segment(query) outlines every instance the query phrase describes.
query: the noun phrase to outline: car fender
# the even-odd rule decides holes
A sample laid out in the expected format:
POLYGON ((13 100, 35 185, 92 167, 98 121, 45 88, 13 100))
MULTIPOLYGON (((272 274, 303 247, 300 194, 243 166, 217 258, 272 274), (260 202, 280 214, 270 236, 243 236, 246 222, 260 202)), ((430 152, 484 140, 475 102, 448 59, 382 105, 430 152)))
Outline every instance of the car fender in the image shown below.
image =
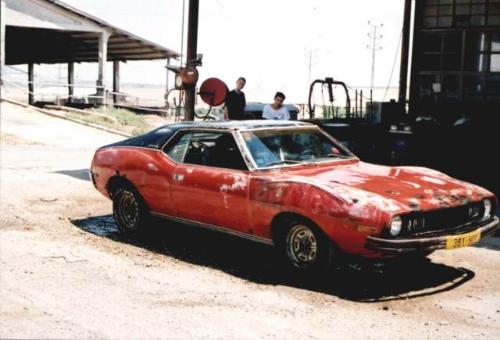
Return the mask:
MULTIPOLYGON (((250 213, 253 229, 256 235, 270 238, 272 233, 270 227, 274 218, 281 214, 290 213, 305 217, 313 222, 335 243, 344 251, 351 252, 355 249, 362 249, 366 240, 366 236, 379 234, 381 230, 392 215, 381 207, 387 208, 388 203, 376 195, 370 195, 359 190, 339 185, 332 187, 315 180, 300 178, 275 179, 270 177, 253 178, 250 193, 250 213)), ((393 209, 402 209, 397 204, 393 209)))

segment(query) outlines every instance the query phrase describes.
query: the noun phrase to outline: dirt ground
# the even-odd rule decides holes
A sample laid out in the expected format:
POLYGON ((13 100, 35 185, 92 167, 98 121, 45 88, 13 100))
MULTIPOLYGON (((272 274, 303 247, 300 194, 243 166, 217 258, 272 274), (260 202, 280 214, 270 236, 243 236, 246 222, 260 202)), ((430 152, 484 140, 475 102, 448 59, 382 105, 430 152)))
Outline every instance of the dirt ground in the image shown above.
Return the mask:
POLYGON ((118 233, 111 216, 111 203, 94 189, 86 174, 95 147, 121 139, 121 137, 3 103, 1 107, 0 200, 0 338, 288 338, 371 338, 375 339, 418 338, 461 338, 500 339, 500 237, 490 238, 473 247, 450 251, 438 251, 430 256, 430 261, 411 266, 407 264, 384 268, 357 270, 354 266, 338 269, 318 281, 300 281, 289 276, 279 266, 273 249, 221 234, 159 222, 154 234, 139 240, 127 239, 118 233))

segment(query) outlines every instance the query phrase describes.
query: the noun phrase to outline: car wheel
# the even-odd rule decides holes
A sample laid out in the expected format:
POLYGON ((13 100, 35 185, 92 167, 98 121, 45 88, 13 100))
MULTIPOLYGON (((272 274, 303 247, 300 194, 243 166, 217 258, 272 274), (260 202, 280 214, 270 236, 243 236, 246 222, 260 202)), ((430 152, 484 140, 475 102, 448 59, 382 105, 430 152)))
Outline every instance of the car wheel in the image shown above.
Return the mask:
POLYGON ((145 202, 138 192, 133 187, 119 187, 113 194, 113 217, 120 231, 129 234, 137 234, 144 231, 148 218, 148 211, 145 202))
POLYGON ((290 268, 299 272, 314 272, 318 273, 328 270, 332 263, 334 249, 331 243, 319 229, 311 224, 304 221, 293 221, 287 226, 284 241, 284 245, 286 257, 290 268))

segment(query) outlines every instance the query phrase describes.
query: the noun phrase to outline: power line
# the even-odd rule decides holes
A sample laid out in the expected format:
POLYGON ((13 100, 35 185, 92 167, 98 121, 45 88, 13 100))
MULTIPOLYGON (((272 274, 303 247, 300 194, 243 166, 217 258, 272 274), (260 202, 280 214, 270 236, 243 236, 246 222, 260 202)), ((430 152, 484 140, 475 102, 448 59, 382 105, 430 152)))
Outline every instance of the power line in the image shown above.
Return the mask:
POLYGON ((383 101, 385 101, 386 96, 391 83, 393 74, 397 60, 397 56, 398 56, 402 39, 403 34, 403 30, 401 30, 400 38, 399 39, 395 54, 391 72, 390 75, 390 77, 383 97, 383 101))

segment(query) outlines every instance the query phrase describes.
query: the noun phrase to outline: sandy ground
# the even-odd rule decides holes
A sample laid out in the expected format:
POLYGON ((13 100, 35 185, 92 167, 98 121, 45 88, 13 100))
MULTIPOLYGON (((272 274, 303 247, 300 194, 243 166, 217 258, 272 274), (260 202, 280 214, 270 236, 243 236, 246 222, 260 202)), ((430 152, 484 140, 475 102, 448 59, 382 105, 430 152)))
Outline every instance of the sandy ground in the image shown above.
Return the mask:
POLYGON ((371 338, 375 339, 416 338, 463 338, 500 339, 500 237, 491 238, 474 247, 433 253, 429 261, 412 266, 406 265, 393 266, 383 270, 343 268, 334 271, 323 279, 314 281, 297 281, 282 271, 271 248, 211 232, 158 222, 155 234, 141 240, 129 240, 118 233, 111 217, 111 203, 95 191, 87 176, 87 170, 95 147, 121 139, 120 137, 3 103, 1 107, 0 202, 0 338, 306 338, 371 338))

